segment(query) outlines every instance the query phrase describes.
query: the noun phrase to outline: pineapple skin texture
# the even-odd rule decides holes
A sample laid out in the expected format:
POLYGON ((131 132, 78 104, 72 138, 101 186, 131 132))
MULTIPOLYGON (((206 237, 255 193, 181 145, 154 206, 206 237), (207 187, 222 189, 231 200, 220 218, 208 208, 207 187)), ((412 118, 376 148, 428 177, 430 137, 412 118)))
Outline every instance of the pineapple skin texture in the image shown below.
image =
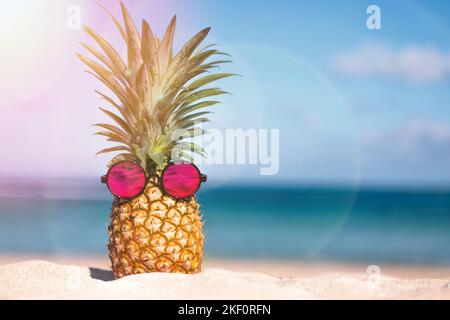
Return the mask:
POLYGON ((189 199, 176 199, 164 194, 154 179, 149 181, 143 194, 127 202, 118 199, 114 200, 110 214, 111 223, 108 227, 109 239, 108 247, 114 276, 117 279, 127 275, 152 272, 163 272, 184 273, 188 274, 200 272, 203 258, 203 242, 204 238, 202 230, 203 222, 195 195, 189 199))

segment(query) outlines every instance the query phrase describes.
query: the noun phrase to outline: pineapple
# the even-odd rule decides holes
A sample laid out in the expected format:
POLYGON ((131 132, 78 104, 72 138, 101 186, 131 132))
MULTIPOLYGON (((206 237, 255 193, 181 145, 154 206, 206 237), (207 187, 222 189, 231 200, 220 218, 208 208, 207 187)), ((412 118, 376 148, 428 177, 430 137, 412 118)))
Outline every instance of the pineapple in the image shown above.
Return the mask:
POLYGON ((123 59, 112 45, 86 25, 84 29, 95 41, 103 52, 83 43, 84 47, 98 62, 78 53, 79 58, 90 68, 90 72, 114 94, 115 99, 96 90, 116 111, 100 108, 113 122, 96 124, 102 130, 96 133, 117 144, 97 153, 121 152, 111 159, 110 166, 119 161, 126 160, 138 161, 145 170, 149 178, 144 193, 131 200, 114 199, 110 213, 109 238, 108 248, 115 278, 137 273, 156 272, 196 273, 200 271, 203 257, 203 244, 202 219, 196 197, 176 199, 164 194, 159 182, 161 170, 171 161, 192 161, 194 153, 205 156, 204 149, 188 138, 206 133, 198 125, 208 120, 205 108, 219 103, 208 98, 226 93, 218 88, 203 87, 215 81, 233 75, 228 73, 209 73, 211 69, 230 61, 208 59, 214 56, 226 54, 220 52, 212 45, 198 49, 211 28, 203 29, 188 41, 176 55, 172 47, 177 16, 173 17, 162 39, 154 35, 147 21, 143 20, 140 34, 125 6, 121 3, 124 27, 108 12, 126 44, 128 60, 123 59), (181 130, 183 134, 175 134, 181 130))

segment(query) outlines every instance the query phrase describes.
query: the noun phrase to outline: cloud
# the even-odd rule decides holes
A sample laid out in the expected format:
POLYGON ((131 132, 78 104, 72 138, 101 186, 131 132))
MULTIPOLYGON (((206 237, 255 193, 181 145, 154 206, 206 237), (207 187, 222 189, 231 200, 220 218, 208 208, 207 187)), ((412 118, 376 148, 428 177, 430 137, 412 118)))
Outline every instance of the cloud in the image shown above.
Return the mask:
POLYGON ((409 119, 388 130, 377 131, 371 130, 361 130, 361 144, 362 164, 361 180, 366 183, 387 184, 420 185, 448 186, 450 179, 450 123, 427 119, 409 119))
POLYGON ((395 142, 397 146, 403 149, 410 149, 417 145, 417 141, 424 141, 424 140, 438 144, 443 143, 450 143, 450 124, 446 122, 432 121, 420 119, 411 119, 395 129, 381 135, 371 134, 364 136, 368 141, 377 140, 381 140, 385 138, 389 138, 391 142, 395 142))
POLYGON ((371 169, 378 168, 384 171, 391 169, 397 173, 403 173, 410 176, 421 176, 422 174, 437 178, 450 178, 450 124, 445 122, 419 119, 411 119, 393 129, 379 133, 372 131, 366 131, 362 133, 361 140, 362 147, 367 166, 371 169))
POLYGON ((332 63, 336 70, 345 75, 361 77, 364 76, 380 76, 399 79, 412 83, 420 84, 441 81, 450 75, 450 53, 441 51, 433 47, 419 46, 410 46, 396 50, 379 44, 363 45, 351 51, 339 54, 332 59, 332 63))

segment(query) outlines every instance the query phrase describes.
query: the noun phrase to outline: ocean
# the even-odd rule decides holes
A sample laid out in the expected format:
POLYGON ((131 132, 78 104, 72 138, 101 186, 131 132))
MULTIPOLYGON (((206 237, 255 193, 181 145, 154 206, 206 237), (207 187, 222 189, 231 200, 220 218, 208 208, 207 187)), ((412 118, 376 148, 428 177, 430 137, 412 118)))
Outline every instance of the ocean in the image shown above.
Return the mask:
MULTIPOLYGON (((205 221, 205 255, 210 257, 279 259, 342 262, 427 264, 432 265, 450 265, 450 191, 432 191, 426 192, 415 190, 405 191, 381 189, 366 189, 287 187, 268 188, 260 187, 223 187, 215 189, 202 189, 199 196, 205 221)), ((106 252, 108 218, 111 201, 106 193, 98 199, 81 195, 81 199, 72 198, 61 199, 44 197, 38 192, 42 196, 27 198, 4 196, 0 198, 0 253, 34 253, 72 255, 79 254, 94 254, 106 252)))

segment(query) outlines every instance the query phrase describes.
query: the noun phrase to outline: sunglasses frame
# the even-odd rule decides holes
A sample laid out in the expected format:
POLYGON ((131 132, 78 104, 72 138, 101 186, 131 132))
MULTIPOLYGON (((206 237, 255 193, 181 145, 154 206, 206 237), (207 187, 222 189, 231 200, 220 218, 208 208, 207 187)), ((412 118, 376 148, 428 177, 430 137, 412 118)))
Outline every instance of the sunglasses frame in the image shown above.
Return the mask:
MULTIPOLYGON (((116 163, 110 167, 105 175, 101 176, 101 183, 105 183, 109 191, 113 196, 121 200, 130 200, 134 198, 138 197, 144 193, 148 182, 149 178, 144 168, 136 161, 123 160, 116 163), (145 178, 145 183, 143 189, 139 193, 132 197, 124 197, 116 195, 112 192, 109 186, 108 181, 109 174, 112 169, 117 165, 122 163, 131 163, 136 165, 143 171, 145 178)), ((167 169, 171 166, 176 164, 170 161, 165 167, 162 172, 160 176, 159 187, 163 190, 164 194, 176 199, 183 199, 191 197, 196 193, 197 193, 200 188, 201 184, 207 181, 207 176, 201 173, 198 167, 193 163, 186 163, 182 162, 179 164, 187 164, 191 165, 196 169, 198 173, 200 178, 200 182, 197 188, 193 194, 189 196, 180 198, 170 195, 167 191, 164 186, 162 177, 167 169)))
POLYGON ((161 174, 160 181, 160 186, 164 193, 176 199, 182 199, 191 197, 196 193, 198 192, 202 183, 207 181, 207 176, 201 173, 199 169, 195 164, 191 163, 184 163, 182 162, 178 164, 187 164, 191 165, 195 168, 199 175, 200 180, 198 185, 195 191, 189 196, 181 198, 178 198, 170 195, 164 187, 163 178, 165 171, 171 166, 176 165, 178 165, 172 162, 169 162, 169 163, 163 170, 161 174))

